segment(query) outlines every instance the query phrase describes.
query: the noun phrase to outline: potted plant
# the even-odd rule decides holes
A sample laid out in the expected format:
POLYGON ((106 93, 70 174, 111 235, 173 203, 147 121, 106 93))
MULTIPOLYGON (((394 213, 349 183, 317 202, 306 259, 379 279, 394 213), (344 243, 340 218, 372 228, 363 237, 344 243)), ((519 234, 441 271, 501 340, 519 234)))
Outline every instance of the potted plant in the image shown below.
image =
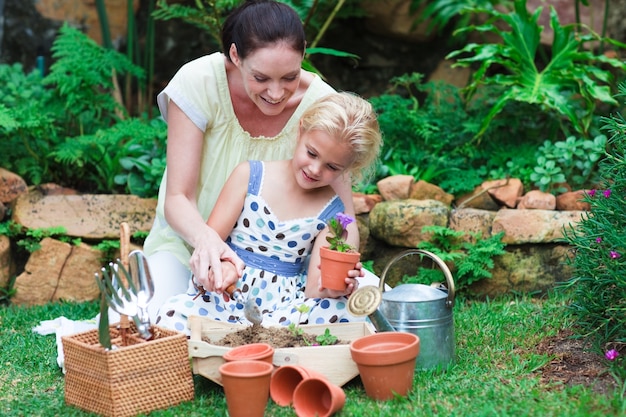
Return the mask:
POLYGON ((347 226, 356 220, 354 218, 342 212, 341 212, 327 222, 329 233, 326 239, 330 246, 320 248, 320 265, 322 285, 324 288, 341 291, 346 289, 345 279, 349 270, 353 269, 360 259, 360 253, 346 241, 348 235, 347 226))

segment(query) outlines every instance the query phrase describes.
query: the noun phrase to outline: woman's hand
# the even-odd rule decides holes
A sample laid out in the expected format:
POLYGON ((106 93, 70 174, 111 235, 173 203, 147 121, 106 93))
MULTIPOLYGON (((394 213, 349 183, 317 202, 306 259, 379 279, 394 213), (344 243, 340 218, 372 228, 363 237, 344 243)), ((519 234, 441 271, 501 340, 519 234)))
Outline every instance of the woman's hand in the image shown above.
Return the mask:
POLYGON ((240 278, 244 268, 244 263, 222 239, 216 231, 207 226, 207 232, 195 247, 190 259, 190 268, 196 280, 197 284, 201 285, 205 290, 221 294, 225 288, 234 283, 240 278))

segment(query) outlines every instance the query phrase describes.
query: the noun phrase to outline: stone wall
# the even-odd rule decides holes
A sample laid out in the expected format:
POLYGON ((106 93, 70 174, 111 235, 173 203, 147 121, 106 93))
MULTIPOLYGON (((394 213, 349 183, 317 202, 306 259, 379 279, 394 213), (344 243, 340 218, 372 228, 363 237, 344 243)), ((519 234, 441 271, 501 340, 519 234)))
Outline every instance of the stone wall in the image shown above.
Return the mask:
MULTIPOLYGON (((503 241, 507 244, 505 255, 496 257, 491 279, 476 282, 469 290, 477 296, 494 296, 512 291, 527 292, 543 291, 570 277, 572 273, 565 263, 569 248, 562 240, 564 229, 574 225, 587 212, 579 207, 580 194, 568 195, 570 207, 563 207, 567 198, 544 195, 541 200, 536 196, 528 203, 528 193, 522 196, 519 182, 507 180, 485 183, 470 195, 456 199, 436 186, 421 181, 415 182, 409 175, 384 178, 378 184, 381 195, 354 195, 360 233, 362 260, 374 260, 374 268, 378 276, 394 256, 430 238, 421 228, 426 225, 439 225, 470 233, 480 232, 484 237, 504 231, 503 241), (545 201, 559 200, 560 209, 545 209, 545 201), (520 204, 525 204, 527 208, 517 209, 520 204)), ((0 285, 6 287, 11 277, 16 275, 14 303, 37 304, 58 300, 91 300, 98 295, 93 274, 110 261, 94 246, 104 239, 118 240, 120 222, 129 222, 131 233, 150 230, 157 200, 125 195, 79 195, 72 190, 50 185, 29 188, 20 178, 5 170, 0 169, 0 207, 10 207, 11 220, 27 229, 44 229, 63 226, 69 236, 81 239, 81 244, 77 245, 51 238, 44 239, 39 250, 35 252, 21 265, 16 258, 15 243, 0 235, 0 285)), ((389 269, 384 280, 394 286, 404 274, 414 274, 418 265, 416 257, 406 257, 389 269)), ((135 244, 132 249, 142 248, 135 244)))

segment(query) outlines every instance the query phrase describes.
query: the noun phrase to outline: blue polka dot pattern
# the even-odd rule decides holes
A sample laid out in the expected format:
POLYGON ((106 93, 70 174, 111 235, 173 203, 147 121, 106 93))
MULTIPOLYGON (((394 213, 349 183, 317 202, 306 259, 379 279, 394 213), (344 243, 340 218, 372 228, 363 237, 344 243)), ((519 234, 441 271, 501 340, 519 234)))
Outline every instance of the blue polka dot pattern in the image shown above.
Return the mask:
MULTIPOLYGON (((251 179, 243 210, 232 232, 227 240, 239 248, 272 260, 302 265, 311 251, 316 236, 325 226, 325 219, 344 209, 338 197, 334 196, 331 200, 320 206, 318 215, 314 216, 289 220, 278 220, 262 197, 263 180, 257 171, 260 164, 251 164, 251 179), (254 190, 259 190, 257 195, 254 190)), ((284 276, 272 271, 269 261, 266 265, 247 265, 241 278, 237 284, 244 294, 244 300, 252 296, 263 314, 263 325, 281 325, 314 323, 319 324, 367 320, 350 316, 347 310, 345 297, 334 299, 305 297, 306 271, 290 276, 284 276), (297 307, 303 304, 309 307, 309 311, 301 314, 297 307)), ((185 322, 190 315, 198 315, 225 322, 249 324, 243 315, 243 305, 237 303, 224 294, 211 293, 199 298, 194 294, 170 298, 160 310, 165 313, 158 315, 159 325, 190 334, 185 322)))

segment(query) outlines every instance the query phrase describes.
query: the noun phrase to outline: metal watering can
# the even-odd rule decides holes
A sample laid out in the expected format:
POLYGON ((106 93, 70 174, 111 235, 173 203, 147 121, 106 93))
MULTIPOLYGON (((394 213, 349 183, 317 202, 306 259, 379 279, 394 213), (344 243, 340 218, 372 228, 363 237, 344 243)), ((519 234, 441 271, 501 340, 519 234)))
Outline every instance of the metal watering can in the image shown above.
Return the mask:
POLYGON ((348 310, 354 315, 367 315, 378 331, 402 331, 417 334, 420 339, 420 352, 416 361, 416 369, 445 368, 455 360, 455 338, 453 312, 455 294, 454 283, 450 270, 442 260, 431 252, 415 249, 400 253, 387 264, 381 276, 379 287, 361 287, 349 297, 348 310), (418 255, 430 257, 444 273, 448 285, 401 284, 385 292, 385 278, 392 265, 399 260, 409 255, 418 255))

